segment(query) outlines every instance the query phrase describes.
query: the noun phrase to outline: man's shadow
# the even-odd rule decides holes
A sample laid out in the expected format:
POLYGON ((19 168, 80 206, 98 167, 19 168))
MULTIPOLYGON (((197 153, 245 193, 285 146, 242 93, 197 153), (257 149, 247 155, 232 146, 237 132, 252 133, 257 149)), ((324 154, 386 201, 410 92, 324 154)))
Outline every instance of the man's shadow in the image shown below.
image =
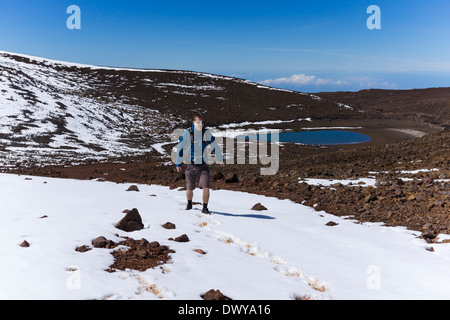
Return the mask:
POLYGON ((261 219, 263 219, 272 220, 277 218, 271 216, 259 214, 236 214, 221 212, 216 211, 212 211, 210 212, 214 215, 220 215, 234 217, 254 218, 261 219))

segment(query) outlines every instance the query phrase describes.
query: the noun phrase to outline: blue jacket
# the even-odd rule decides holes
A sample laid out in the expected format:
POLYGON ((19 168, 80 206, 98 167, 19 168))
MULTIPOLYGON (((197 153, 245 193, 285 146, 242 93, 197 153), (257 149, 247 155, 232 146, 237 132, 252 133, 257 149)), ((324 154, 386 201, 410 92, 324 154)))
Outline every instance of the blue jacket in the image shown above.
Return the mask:
POLYGON ((223 163, 223 155, 217 142, 209 129, 203 128, 201 133, 194 130, 194 125, 192 125, 190 129, 188 129, 184 132, 180 138, 177 150, 176 159, 176 167, 181 167, 182 166, 184 150, 186 150, 190 156, 186 159, 186 163, 191 164, 203 164, 207 163, 205 157, 204 158, 205 153, 204 152, 207 146, 210 145, 214 151, 217 159, 219 163, 223 163))

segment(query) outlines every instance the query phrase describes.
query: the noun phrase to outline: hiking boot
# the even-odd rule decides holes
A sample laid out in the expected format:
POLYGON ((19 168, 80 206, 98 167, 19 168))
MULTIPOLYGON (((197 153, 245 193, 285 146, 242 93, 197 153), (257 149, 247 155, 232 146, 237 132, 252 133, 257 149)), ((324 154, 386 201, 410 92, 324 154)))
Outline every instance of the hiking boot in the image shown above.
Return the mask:
POLYGON ((209 214, 210 216, 211 212, 207 209, 209 208, 205 207, 202 209, 202 213, 207 214, 209 214))
POLYGON ((192 203, 193 202, 188 202, 186 209, 187 210, 191 210, 193 208, 192 203))

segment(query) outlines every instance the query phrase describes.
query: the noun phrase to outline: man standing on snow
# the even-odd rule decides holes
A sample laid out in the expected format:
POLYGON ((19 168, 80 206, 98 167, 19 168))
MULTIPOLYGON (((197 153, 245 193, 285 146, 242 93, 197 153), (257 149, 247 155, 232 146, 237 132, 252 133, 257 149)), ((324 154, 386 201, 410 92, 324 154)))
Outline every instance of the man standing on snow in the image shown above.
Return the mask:
POLYGON ((210 145, 214 151, 218 161, 223 168, 224 165, 222 153, 218 144, 211 132, 205 128, 202 115, 194 115, 192 126, 181 135, 179 142, 176 157, 176 164, 177 172, 182 172, 182 161, 184 149, 187 149, 186 169, 185 173, 186 183, 186 194, 188 203, 186 209, 187 211, 192 209, 193 190, 194 192, 197 177, 199 177, 199 188, 203 189, 203 206, 202 213, 211 214, 208 209, 208 205, 210 194, 209 190, 210 186, 210 169, 206 157, 205 150, 208 145, 210 145))

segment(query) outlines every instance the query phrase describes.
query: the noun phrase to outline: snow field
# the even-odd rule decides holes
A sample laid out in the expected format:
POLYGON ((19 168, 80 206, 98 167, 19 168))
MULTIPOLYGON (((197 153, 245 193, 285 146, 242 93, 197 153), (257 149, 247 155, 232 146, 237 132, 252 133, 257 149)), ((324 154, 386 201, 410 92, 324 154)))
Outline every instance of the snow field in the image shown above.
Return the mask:
MULTIPOLYGON (((449 244, 433 244, 434 252, 427 251, 429 244, 415 236, 420 234, 401 228, 386 227, 379 224, 358 224, 352 220, 336 217, 290 201, 228 190, 212 190, 209 208, 214 214, 210 216, 202 214, 198 204, 190 211, 185 211, 185 192, 154 185, 138 185, 140 192, 127 192, 128 184, 118 184, 107 182, 70 180, 0 174, 0 192, 2 196, 1 233, 0 299, 173 299, 182 300, 201 299, 200 295, 211 289, 217 289, 234 300, 267 300, 303 298, 316 299, 450 299, 449 244), (175 250, 170 263, 142 272, 131 270, 109 273, 105 271, 114 261, 110 251, 123 249, 93 249, 84 253, 75 252, 75 248, 82 245, 92 246, 91 241, 100 235, 116 242, 122 240, 114 234, 158 242, 175 250), (122 210, 137 208, 142 216, 145 229, 129 233, 116 229, 113 225, 124 216, 122 210), (187 233, 190 241, 185 244, 167 240, 187 233), (250 207, 259 202, 268 207, 267 211, 251 211, 250 207), (160 226, 169 221, 176 224, 176 230, 166 230, 160 226), (25 249, 19 245, 25 240, 31 244, 25 249), (332 227, 324 225, 332 220, 338 224, 332 227), (196 253, 195 249, 202 249, 206 254, 196 253)), ((201 190, 194 191, 194 202, 201 202, 201 190)))

